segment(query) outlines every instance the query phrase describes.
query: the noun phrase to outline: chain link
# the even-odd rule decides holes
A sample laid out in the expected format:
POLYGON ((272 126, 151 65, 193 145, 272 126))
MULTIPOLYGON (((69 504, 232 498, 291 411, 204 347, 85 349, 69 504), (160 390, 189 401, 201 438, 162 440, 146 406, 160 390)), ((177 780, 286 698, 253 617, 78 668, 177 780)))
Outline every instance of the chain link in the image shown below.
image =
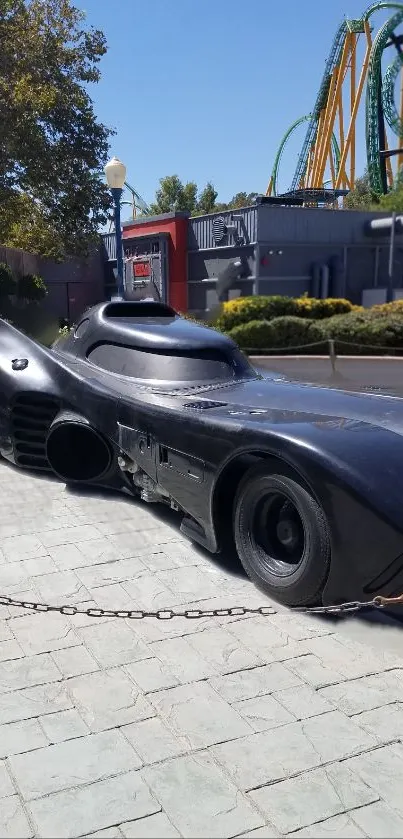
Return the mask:
MULTIPOLYGON (((196 619, 208 617, 241 617, 247 615, 269 615, 276 614, 276 610, 273 606, 249 607, 226 607, 211 609, 192 609, 176 610, 168 608, 151 611, 139 609, 135 610, 117 610, 94 607, 83 608, 73 605, 54 605, 15 599, 5 595, 0 595, 0 606, 7 606, 20 608, 42 613, 55 612, 69 616, 80 614, 92 617, 119 618, 133 620, 152 618, 159 620, 170 620, 174 618, 196 619)), ((323 615, 343 615, 371 609, 382 609, 388 606, 403 605, 403 594, 402 596, 389 598, 379 596, 370 601, 353 601, 335 605, 291 608, 293 612, 323 615)))

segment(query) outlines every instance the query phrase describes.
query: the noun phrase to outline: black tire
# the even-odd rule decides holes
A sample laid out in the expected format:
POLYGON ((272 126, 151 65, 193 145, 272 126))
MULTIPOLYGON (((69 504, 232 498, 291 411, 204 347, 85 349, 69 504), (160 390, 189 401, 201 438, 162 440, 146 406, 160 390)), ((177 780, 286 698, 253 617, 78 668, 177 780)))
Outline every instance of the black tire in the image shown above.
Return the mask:
POLYGON ((239 558, 248 576, 266 593, 288 606, 309 605, 321 602, 321 596, 328 573, 331 559, 329 527, 323 510, 306 487, 294 475, 290 475, 285 464, 283 475, 277 466, 275 474, 270 472, 270 466, 263 462, 248 470, 239 485, 235 500, 233 522, 235 543, 239 558))

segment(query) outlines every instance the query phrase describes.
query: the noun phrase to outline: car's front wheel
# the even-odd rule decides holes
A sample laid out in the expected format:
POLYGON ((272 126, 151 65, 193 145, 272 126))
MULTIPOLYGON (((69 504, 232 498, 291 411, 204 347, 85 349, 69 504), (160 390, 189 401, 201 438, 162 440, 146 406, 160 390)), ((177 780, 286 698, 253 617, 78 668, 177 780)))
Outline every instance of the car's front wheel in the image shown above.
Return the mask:
POLYGON ((295 476, 277 468, 274 475, 266 463, 262 462, 248 470, 240 483, 235 500, 234 513, 234 537, 238 555, 247 573, 259 587, 282 603, 289 606, 306 605, 320 601, 330 564, 330 536, 328 524, 323 510, 309 491, 295 476))

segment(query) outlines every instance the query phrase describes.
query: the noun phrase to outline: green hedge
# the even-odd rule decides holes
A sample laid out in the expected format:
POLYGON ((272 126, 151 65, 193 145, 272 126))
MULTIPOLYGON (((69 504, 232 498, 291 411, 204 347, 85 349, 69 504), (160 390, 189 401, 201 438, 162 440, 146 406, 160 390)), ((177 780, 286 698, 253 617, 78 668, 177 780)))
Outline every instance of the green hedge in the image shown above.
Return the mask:
POLYGON ((225 332, 232 330, 236 326, 254 321, 269 321, 276 317, 291 316, 307 318, 317 320, 344 313, 353 311, 361 307, 355 307, 350 301, 342 299, 317 299, 304 296, 299 298, 293 298, 277 295, 279 296, 257 296, 236 298, 223 304, 220 313, 215 322, 216 327, 225 332))
POLYGON ((353 313, 346 315, 338 315, 321 322, 318 327, 324 338, 336 340, 336 349, 339 354, 355 354, 360 352, 360 348, 377 347, 396 349, 403 348, 403 317, 398 314, 375 313, 369 312, 353 313), (350 346, 343 347, 343 343, 350 346))
POLYGON ((323 336, 317 324, 310 319, 293 316, 276 317, 271 320, 257 320, 234 327, 228 334, 242 349, 255 350, 261 350, 271 348, 284 348, 297 347, 326 340, 323 336))
POLYGON ((383 348, 390 351, 403 349, 403 317, 398 314, 374 316, 369 312, 364 311, 335 316, 316 322, 306 318, 292 316, 278 317, 269 321, 257 320, 235 327, 228 333, 241 349, 261 351, 278 349, 283 350, 295 348, 298 353, 305 352, 314 354, 327 352, 327 346, 330 339, 334 340, 336 353, 340 355, 345 354, 357 355, 362 354, 376 354, 377 350, 382 354, 383 348))

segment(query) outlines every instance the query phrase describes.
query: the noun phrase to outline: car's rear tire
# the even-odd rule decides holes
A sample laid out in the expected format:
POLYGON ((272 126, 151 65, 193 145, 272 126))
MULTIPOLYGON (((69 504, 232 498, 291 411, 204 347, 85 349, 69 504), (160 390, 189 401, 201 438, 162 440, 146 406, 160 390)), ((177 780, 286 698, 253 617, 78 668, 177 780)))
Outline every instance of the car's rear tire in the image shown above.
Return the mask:
POLYGON ((248 470, 241 481, 235 498, 233 524, 235 544, 239 558, 247 574, 260 588, 283 604, 291 606, 308 605, 320 602, 323 589, 329 570, 331 556, 329 527, 323 510, 309 491, 294 474, 290 475, 285 466, 283 475, 278 465, 274 474, 267 463, 263 462, 248 470))

